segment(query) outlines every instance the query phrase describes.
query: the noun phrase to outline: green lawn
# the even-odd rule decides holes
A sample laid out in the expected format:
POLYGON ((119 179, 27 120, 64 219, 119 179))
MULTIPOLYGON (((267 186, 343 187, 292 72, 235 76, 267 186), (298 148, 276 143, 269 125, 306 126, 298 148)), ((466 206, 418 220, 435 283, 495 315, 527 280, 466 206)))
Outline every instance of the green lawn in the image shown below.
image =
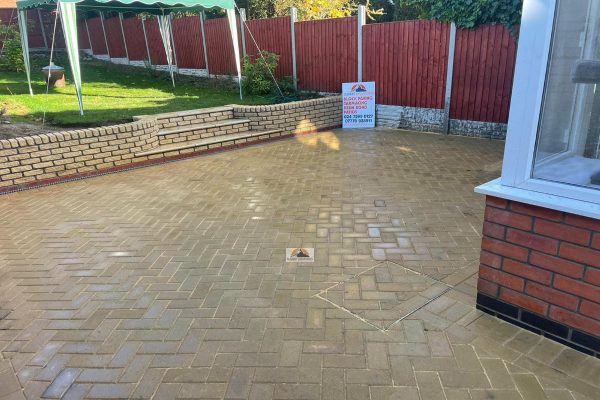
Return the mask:
MULTIPOLYGON (((116 122, 130 121, 132 116, 217 106, 234 103, 241 104, 268 104, 271 100, 267 97, 249 96, 240 101, 236 87, 228 82, 216 83, 212 80, 176 76, 177 86, 173 88, 168 74, 155 72, 142 68, 125 67, 94 61, 82 61, 82 68, 84 116, 79 115, 74 85, 69 84, 62 88, 51 88, 47 96, 45 82, 41 72, 41 66, 47 64, 47 59, 38 58, 32 60, 33 97, 28 94, 25 74, 0 71, 0 108, 6 108, 9 117, 17 122, 41 123, 43 112, 46 111, 46 123, 57 126, 83 126, 104 125, 116 122)), ((68 82, 70 77, 68 61, 59 58, 56 63, 66 68, 68 82)))

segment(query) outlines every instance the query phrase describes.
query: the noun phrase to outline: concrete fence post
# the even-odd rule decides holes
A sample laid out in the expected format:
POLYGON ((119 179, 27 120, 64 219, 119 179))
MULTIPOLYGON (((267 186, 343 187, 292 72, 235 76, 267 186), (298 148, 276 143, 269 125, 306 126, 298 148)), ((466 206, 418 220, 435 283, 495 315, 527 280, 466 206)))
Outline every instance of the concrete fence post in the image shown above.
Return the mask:
MULTIPOLYGON (((43 38, 45 49, 48 49, 48 45, 47 40, 45 28, 43 22, 42 13, 41 15, 41 11, 38 7, 37 12, 38 18, 40 26, 40 30, 43 37, 43 38)), ((89 38, 89 33, 88 36, 89 38)))
POLYGON ((357 23, 358 21, 357 32, 357 82, 363 82, 363 27, 366 22, 366 7, 363 5, 359 5, 358 10, 357 23))
POLYGON ((99 14, 100 14, 101 24, 102 29, 105 42, 106 49, 109 60, 111 57, 109 48, 107 38, 105 27, 104 19, 104 15, 102 11, 100 11, 99 14))
POLYGON ((205 64, 205 68, 206 70, 208 75, 210 75, 209 69, 208 58, 206 42, 206 38, 204 25, 205 17, 204 11, 202 11, 199 16, 200 20, 200 28, 201 32, 203 49, 205 64))
POLYGON ((246 16, 246 11, 243 7, 239 9, 240 19, 240 30, 241 34, 242 50, 243 57, 246 57, 247 53, 246 44, 245 32, 246 16))
POLYGON ((91 52, 92 52, 92 56, 94 54, 93 45, 92 47, 92 42, 90 34, 88 25, 87 18, 83 21, 85 22, 86 31, 88 36, 88 40, 91 52))
POLYGON ((455 23, 451 23, 450 27, 450 31, 448 49, 448 59, 446 81, 446 87, 444 101, 444 133, 449 134, 450 132, 450 111, 452 92, 453 76, 454 62, 455 58, 456 38, 456 27, 455 23))
POLYGON ((148 41, 146 28, 145 25, 145 19, 144 15, 141 19, 143 32, 145 43, 147 53, 148 61, 148 62, 151 67, 152 63, 151 54, 148 41))
POLYGON ((122 35, 123 43, 125 49, 126 57, 129 64, 129 58, 127 45, 126 36, 124 31, 123 20, 123 15, 122 13, 118 13, 119 17, 120 27, 122 35))
POLYGON ((298 87, 297 65, 296 46, 296 39, 295 24, 297 21, 297 10, 294 6, 290 9, 290 13, 291 45, 292 67, 292 75, 294 87, 297 91, 298 87))

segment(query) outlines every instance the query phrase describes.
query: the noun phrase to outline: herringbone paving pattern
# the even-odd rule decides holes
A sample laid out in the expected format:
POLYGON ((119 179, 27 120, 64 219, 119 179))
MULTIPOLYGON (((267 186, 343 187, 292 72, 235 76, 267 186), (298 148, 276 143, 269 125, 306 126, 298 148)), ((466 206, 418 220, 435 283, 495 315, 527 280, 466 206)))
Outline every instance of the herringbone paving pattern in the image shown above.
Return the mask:
POLYGON ((600 364, 597 360, 483 314, 473 309, 484 200, 471 191, 475 185, 498 176, 503 143, 390 130, 354 131, 337 130, 241 150, 3 196, 0 201, 0 398, 61 398, 338 399, 600 399, 600 364), (315 247, 315 263, 285 263, 285 247, 315 247))

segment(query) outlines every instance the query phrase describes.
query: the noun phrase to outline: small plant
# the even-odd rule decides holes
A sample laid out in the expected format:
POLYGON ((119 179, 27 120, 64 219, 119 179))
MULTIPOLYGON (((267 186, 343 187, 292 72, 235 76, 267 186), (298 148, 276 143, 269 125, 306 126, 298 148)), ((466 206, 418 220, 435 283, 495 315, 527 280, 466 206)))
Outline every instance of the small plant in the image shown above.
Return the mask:
POLYGON ((274 72, 277 67, 279 59, 279 55, 265 51, 261 51, 259 55, 253 60, 250 56, 245 56, 243 62, 243 69, 244 73, 243 88, 245 93, 253 95, 264 95, 274 93, 276 92, 276 86, 274 80, 273 81, 274 72))
POLYGON ((0 36, 3 40, 3 49, 0 55, 0 70, 21 72, 25 69, 19 31, 13 26, 0 25, 0 36))

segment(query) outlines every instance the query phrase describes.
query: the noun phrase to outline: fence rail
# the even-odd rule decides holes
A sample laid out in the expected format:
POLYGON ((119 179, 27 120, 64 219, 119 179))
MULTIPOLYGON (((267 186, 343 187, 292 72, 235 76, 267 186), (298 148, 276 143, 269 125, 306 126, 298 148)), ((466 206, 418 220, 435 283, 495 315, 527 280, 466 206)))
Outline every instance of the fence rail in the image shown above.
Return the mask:
MULTIPOLYGON (((445 109, 446 76, 448 69, 450 34, 450 24, 433 21, 403 21, 366 25, 362 27, 362 80, 376 82, 377 104, 437 109, 445 109)), ((490 25, 471 30, 461 29, 457 30, 449 110, 451 119, 501 123, 507 123, 516 54, 516 40, 504 26, 490 25)), ((356 17, 295 22, 296 64, 298 85, 300 89, 324 92, 340 92, 342 82, 356 81, 358 73, 358 22, 356 17)), ((123 30, 118 17, 102 18, 96 17, 80 22, 79 42, 82 48, 91 48, 95 55, 109 55, 113 58, 129 57, 131 61, 148 60, 148 50, 152 65, 166 65, 166 58, 156 19, 145 20, 145 36, 141 19, 134 15, 123 19, 123 30)), ((204 24, 204 39, 199 16, 184 16, 173 20, 173 39, 178 68, 206 70, 215 75, 230 75, 235 73, 235 63, 228 23, 225 18, 206 20, 204 24)), ((252 57, 258 56, 258 48, 276 53, 280 55, 280 62, 275 74, 279 77, 291 76, 293 69, 291 17, 276 18, 248 21, 243 35, 238 17, 238 34, 240 45, 252 57), (241 42, 245 36, 245 47, 241 42)), ((42 32, 46 31, 46 42, 51 43, 54 16, 47 12, 42 12, 43 30, 36 9, 28 12, 30 47, 43 47, 45 43, 42 32)), ((9 9, 0 9, 0 21, 16 23, 16 11, 9 9)), ((64 47, 58 23, 56 47, 64 47)))

